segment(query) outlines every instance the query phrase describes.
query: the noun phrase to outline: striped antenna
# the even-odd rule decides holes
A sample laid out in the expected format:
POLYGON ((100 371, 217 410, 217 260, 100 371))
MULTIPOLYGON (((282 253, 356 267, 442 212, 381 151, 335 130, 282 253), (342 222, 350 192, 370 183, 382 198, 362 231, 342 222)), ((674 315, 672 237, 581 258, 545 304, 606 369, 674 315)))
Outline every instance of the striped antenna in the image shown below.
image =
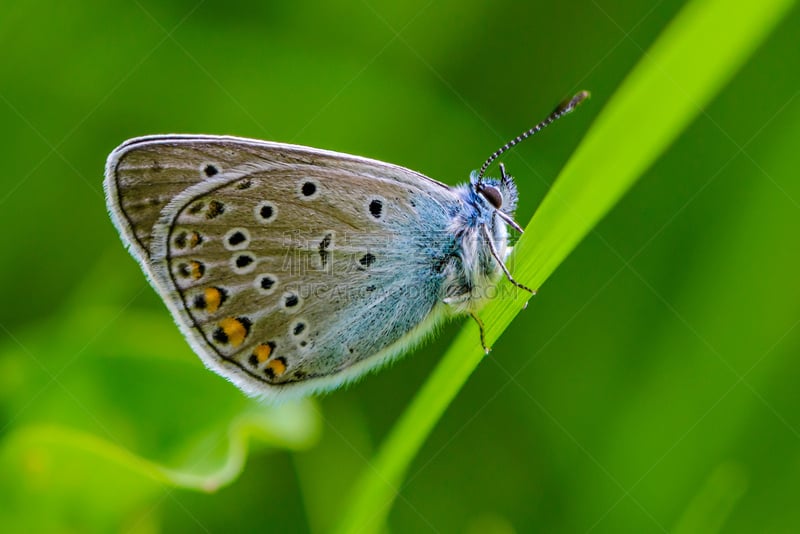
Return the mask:
POLYGON ((477 183, 480 183, 488 167, 502 154, 517 144, 545 128, 556 120, 574 110, 580 103, 589 98, 590 94, 588 91, 581 91, 570 99, 559 104, 555 109, 548 117, 532 128, 521 134, 506 144, 491 155, 482 165, 479 172, 477 183))

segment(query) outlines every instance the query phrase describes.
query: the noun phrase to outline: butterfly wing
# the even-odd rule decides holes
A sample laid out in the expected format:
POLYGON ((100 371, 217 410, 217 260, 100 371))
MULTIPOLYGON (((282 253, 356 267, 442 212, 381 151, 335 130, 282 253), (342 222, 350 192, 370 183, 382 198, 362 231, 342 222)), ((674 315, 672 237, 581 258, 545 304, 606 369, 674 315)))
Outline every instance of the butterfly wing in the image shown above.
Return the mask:
POLYGON ((252 394, 302 394, 311 390, 330 389, 384 363, 425 332, 443 312, 439 295, 446 266, 455 259, 455 239, 446 232, 460 202, 450 187, 408 169, 368 159, 304 147, 228 137, 174 135, 146 137, 125 142, 108 157, 105 185, 110 214, 126 243, 170 309, 178 325, 206 365, 252 394))

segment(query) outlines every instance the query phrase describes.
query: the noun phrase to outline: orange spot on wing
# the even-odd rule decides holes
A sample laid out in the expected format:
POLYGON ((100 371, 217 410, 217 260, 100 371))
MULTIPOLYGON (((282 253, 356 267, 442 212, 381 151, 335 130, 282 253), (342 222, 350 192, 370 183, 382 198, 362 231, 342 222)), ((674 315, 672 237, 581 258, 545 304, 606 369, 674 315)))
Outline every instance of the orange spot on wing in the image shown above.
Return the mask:
POLYGON ((189 268, 191 277, 195 280, 197 280, 203 276, 205 269, 204 265, 197 261, 191 261, 189 264, 189 268))
POLYGON ((261 344, 255 348, 254 353, 259 363, 265 362, 269 357, 272 351, 272 349, 269 345, 261 344))
POLYGON ((235 347, 241 345, 248 333, 249 327, 241 319, 229 317, 220 321, 219 326, 222 330, 227 338, 227 342, 235 347))
POLYGON ((285 361, 281 358, 277 358, 267 363, 266 369, 271 369, 274 373, 275 376, 281 376, 286 370, 286 365, 285 361))
POLYGON ((201 240, 199 233, 195 231, 190 234, 189 235, 189 245, 192 249, 193 248, 200 244, 201 240))
POLYGON ((210 287, 205 289, 204 294, 206 305, 206 311, 209 313, 213 313, 217 311, 222 301, 222 295, 219 289, 214 287, 210 287))

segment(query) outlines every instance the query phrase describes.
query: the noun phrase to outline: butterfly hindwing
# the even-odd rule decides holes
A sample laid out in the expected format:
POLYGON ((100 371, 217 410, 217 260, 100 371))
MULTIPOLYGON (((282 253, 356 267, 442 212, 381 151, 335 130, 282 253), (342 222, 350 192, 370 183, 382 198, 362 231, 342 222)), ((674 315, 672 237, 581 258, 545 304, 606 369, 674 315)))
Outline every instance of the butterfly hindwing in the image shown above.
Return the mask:
POLYGON ((362 158, 296 146, 228 138, 168 136, 145 138, 124 144, 110 157, 106 187, 115 221, 191 343, 207 365, 251 393, 328 388, 360 374, 399 351, 404 342, 424 330, 438 313, 438 291, 444 264, 450 260, 453 244, 446 236, 447 224, 457 201, 447 186, 404 168, 362 158))

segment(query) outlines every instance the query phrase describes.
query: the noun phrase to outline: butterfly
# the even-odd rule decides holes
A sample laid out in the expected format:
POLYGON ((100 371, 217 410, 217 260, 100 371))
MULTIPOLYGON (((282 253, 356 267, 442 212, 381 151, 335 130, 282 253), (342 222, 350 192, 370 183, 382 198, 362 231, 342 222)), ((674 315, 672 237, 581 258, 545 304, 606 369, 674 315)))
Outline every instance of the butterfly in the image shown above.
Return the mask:
POLYGON ((479 324, 484 348, 483 327, 476 314, 503 275, 519 289, 534 292, 514 279, 504 263, 510 251, 508 228, 523 232, 513 218, 518 198, 516 184, 500 163, 500 179, 484 177, 485 171, 503 152, 571 111, 589 95, 584 91, 561 105, 545 120, 496 151, 467 182, 454 188, 406 168, 371 159, 303 146, 225 136, 197 135, 156 135, 130 139, 119 146, 108 156, 104 185, 108 211, 124 243, 167 306, 181 331, 207 367, 226 378, 246 393, 273 400, 331 390, 389 362, 417 342, 448 316, 470 313, 479 324))

